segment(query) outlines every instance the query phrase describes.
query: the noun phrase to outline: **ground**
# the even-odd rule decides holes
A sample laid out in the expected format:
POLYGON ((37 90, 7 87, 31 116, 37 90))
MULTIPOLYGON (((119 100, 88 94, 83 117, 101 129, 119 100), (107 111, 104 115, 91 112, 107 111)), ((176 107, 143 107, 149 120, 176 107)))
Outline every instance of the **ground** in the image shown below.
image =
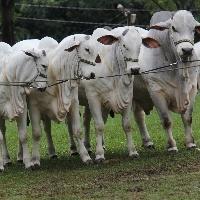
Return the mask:
MULTIPOLYGON (((133 119, 133 137, 141 158, 135 159, 128 158, 127 154, 125 137, 121 127, 120 115, 113 119, 109 118, 106 128, 105 140, 106 142, 106 162, 103 164, 95 164, 87 166, 81 163, 79 157, 70 157, 67 132, 64 124, 54 124, 53 129, 53 136, 58 156, 58 160, 49 160, 47 153, 47 148, 45 136, 42 137, 41 146, 41 169, 34 171, 26 171, 22 165, 16 162, 17 140, 16 128, 14 123, 7 123, 7 137, 9 149, 13 163, 11 166, 7 167, 5 172, 0 174, 0 199, 28 200, 37 199, 112 199, 154 199, 152 200, 161 199, 200 199, 199 193, 200 191, 200 151, 196 150, 186 150, 184 143, 184 136, 183 127, 179 115, 173 114, 174 128, 174 134, 179 150, 178 154, 169 154, 166 150, 166 138, 158 117, 155 111, 149 116, 147 116, 147 124, 156 148, 155 150, 146 150, 141 145, 141 141, 138 130, 133 119)), ((195 106, 193 120, 194 137, 198 146, 200 147, 200 97, 198 97, 195 106)), ((95 146, 94 127, 92 122, 92 143, 93 151, 95 146)), ((29 139, 31 139, 31 130, 29 126, 29 139)), ((93 159, 95 154, 92 154, 93 159)))

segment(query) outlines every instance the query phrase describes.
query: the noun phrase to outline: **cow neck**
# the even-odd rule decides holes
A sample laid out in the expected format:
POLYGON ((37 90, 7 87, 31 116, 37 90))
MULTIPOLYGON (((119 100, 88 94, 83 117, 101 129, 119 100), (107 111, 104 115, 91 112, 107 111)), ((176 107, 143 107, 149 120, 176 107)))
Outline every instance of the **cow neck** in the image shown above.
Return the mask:
MULTIPOLYGON (((48 82, 49 84, 53 84, 60 80, 64 80, 74 78, 75 71, 77 70, 77 58, 76 51, 73 52, 75 53, 70 53, 70 54, 63 51, 64 52, 58 53, 56 50, 56 59, 53 59, 49 66, 48 71, 48 82)), ((66 116, 67 112, 69 112, 69 109, 71 105, 72 95, 74 89, 77 88, 77 81, 73 80, 69 80, 51 87, 47 88, 47 92, 54 96, 55 97, 57 101, 57 105, 58 109, 57 117, 61 122, 66 116)), ((51 57, 54 58, 54 56, 51 57)))
POLYGON ((191 86, 191 83, 195 80, 194 75, 194 73, 195 69, 189 69, 190 63, 188 62, 183 63, 180 57, 177 53, 176 51, 176 47, 173 39, 171 31, 172 31, 171 28, 168 30, 168 34, 166 36, 166 40, 163 46, 163 53, 165 58, 168 63, 172 63, 177 62, 177 63, 178 64, 173 67, 178 67, 182 68, 169 73, 172 74, 172 72, 175 76, 174 85, 172 82, 171 85, 176 90, 174 90, 177 108, 178 108, 178 112, 182 112, 185 108, 185 102, 189 102, 189 94, 191 86))
POLYGON ((123 75, 126 71, 126 62, 125 62, 123 53, 121 49, 120 44, 116 44, 114 47, 113 53, 112 70, 113 68, 112 75, 121 74, 122 74, 122 76, 111 78, 108 80, 113 81, 113 86, 112 90, 108 93, 105 94, 104 102, 103 103, 105 107, 110 108, 115 112, 118 113, 122 112, 125 108, 127 108, 129 104, 132 99, 133 84, 131 84, 132 82, 132 76, 123 75))
POLYGON ((113 70, 113 75, 117 74, 121 74, 122 76, 115 77, 114 82, 116 86, 119 84, 124 84, 125 87, 126 85, 126 87, 131 84, 132 80, 132 76, 124 75, 126 72, 127 66, 127 62, 126 64, 125 58, 121 45, 121 43, 120 42, 115 45, 114 53, 113 70))
MULTIPOLYGON (((23 90, 25 89, 20 86, 5 86, 1 85, 0 88, 0 95, 1 93, 2 97, 0 97, 0 111, 1 115, 8 119, 12 120, 22 114, 24 109, 24 104, 23 100, 22 93, 26 91, 23 90)), ((1 73, 0 76, 0 82, 2 82, 6 84, 9 84, 10 82, 17 81, 15 80, 10 80, 6 75, 5 68, 4 68, 1 73)))

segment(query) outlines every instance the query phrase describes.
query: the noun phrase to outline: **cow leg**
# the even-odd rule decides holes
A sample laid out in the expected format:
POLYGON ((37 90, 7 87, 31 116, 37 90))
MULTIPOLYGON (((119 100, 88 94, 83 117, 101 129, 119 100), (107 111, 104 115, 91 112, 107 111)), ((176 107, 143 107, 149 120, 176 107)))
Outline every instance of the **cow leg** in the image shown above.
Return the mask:
POLYGON ((104 151, 102 143, 103 143, 104 123, 102 115, 101 104, 98 99, 98 97, 92 96, 92 98, 88 98, 89 105, 92 116, 94 120, 96 132, 96 156, 95 160, 98 162, 103 162, 101 161, 105 160, 104 153, 104 151))
POLYGON ((157 110, 159 115, 162 122, 163 127, 166 132, 167 136, 167 144, 168 142, 167 148, 169 152, 177 152, 178 150, 176 144, 176 142, 173 137, 172 130, 172 123, 171 119, 170 114, 167 103, 165 99, 161 94, 157 93, 155 93, 155 94, 151 96, 155 106, 157 110))
POLYGON ((78 153, 75 141, 74 140, 72 127, 72 123, 69 115, 70 115, 69 113, 66 119, 68 121, 64 122, 69 126, 67 126, 68 128, 70 143, 70 154, 71 156, 78 155, 78 153))
POLYGON ((19 138, 18 147, 17 160, 19 162, 23 162, 23 150, 22 145, 20 141, 20 140, 19 138))
POLYGON ((67 119, 68 121, 71 120, 72 126, 73 136, 77 144, 77 149, 81 158, 84 163, 91 163, 92 160, 89 155, 84 145, 83 139, 81 135, 80 126, 80 120, 79 107, 79 103, 78 99, 73 99, 72 102, 69 113, 68 112, 67 119))
POLYGON ((10 164, 11 162, 7 147, 6 138, 5 133, 6 135, 6 130, 5 121, 6 120, 2 119, 0 121, 0 127, 3 138, 2 148, 2 152, 4 165, 10 164))
POLYGON ((3 135, 0 129, 0 172, 4 171, 4 167, 3 156, 3 141, 4 143, 3 139, 3 135))
POLYGON ((40 167, 40 155, 39 151, 40 147, 41 129, 40 123, 41 119, 41 116, 39 111, 36 107, 30 106, 30 115, 32 127, 32 136, 33 140, 32 147, 32 160, 34 167, 40 167))
POLYGON ((134 144, 133 143, 131 127, 130 116, 132 104, 130 103, 127 109, 125 109, 122 113, 122 126, 126 136, 127 144, 128 149, 129 157, 138 157, 139 155, 136 149, 134 144))
POLYGON ((183 124, 184 124, 185 134, 185 139, 186 147, 189 149, 196 147, 192 133, 192 126, 191 128, 192 122, 192 108, 190 109, 188 109, 185 114, 183 114, 181 115, 183 124))
POLYGON ((27 119, 27 112, 26 101, 24 104, 24 113, 19 116, 16 121, 17 121, 18 131, 19 135, 19 139, 22 146, 23 156, 23 163, 25 164, 25 168, 27 169, 32 167, 32 162, 31 162, 29 150, 27 140, 27 125, 26 127, 27 119))
POLYGON ((135 102, 134 113, 134 117, 140 132, 144 148, 145 147, 150 148, 154 148, 154 145, 150 138, 150 136, 147 129, 145 121, 145 114, 142 108, 135 102))
POLYGON ((50 119, 46 116, 42 116, 43 126, 44 124, 44 130, 46 134, 48 148, 48 152, 50 159, 53 158, 57 158, 56 151, 55 153, 55 148, 53 143, 51 131, 51 119, 50 119))
POLYGON ((84 135, 85 136, 84 141, 85 147, 87 148, 88 152, 91 152, 90 147, 91 149, 90 140, 90 127, 91 115, 90 111, 89 106, 85 106, 84 116, 83 119, 84 135))

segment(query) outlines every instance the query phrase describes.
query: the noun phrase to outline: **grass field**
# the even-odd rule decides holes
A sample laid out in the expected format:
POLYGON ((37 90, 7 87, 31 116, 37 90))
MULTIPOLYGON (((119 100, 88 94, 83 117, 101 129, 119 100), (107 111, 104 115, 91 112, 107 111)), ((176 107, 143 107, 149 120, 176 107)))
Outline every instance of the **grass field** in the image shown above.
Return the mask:
MULTIPOLYGON (((16 163, 17 141, 15 124, 9 123, 7 127, 7 137, 9 149, 13 163, 12 165, 8 167, 4 173, 0 174, 0 199, 18 199, 22 200, 41 199, 132 199, 136 200, 139 199, 180 199, 200 199, 200 152, 196 150, 188 151, 184 145, 184 135, 182 123, 179 115, 173 115, 174 125, 174 134, 179 150, 178 154, 172 155, 166 152, 166 144, 165 135, 155 110, 151 115, 147 117, 147 124, 156 148, 155 150, 146 150, 141 147, 141 142, 138 130, 133 119, 133 137, 140 155, 139 159, 133 160, 129 159, 127 154, 125 137, 121 127, 121 121, 119 115, 113 119, 109 118, 105 131, 106 151, 106 162, 103 164, 87 166, 83 165, 78 157, 69 157, 69 151, 68 138, 66 132, 66 127, 62 124, 55 124, 53 127, 53 136, 58 156, 58 160, 49 160, 47 153, 47 147, 44 135, 41 142, 41 169, 34 171, 26 171, 21 164, 16 163)), ((194 135, 197 145, 200 146, 200 97, 198 97, 195 105, 193 121, 193 125, 194 135)), ((95 147, 94 127, 92 123, 92 137, 93 151, 95 147)), ((29 126, 29 137, 31 137, 31 132, 29 126)), ((95 154, 92 154, 93 159, 95 154)))

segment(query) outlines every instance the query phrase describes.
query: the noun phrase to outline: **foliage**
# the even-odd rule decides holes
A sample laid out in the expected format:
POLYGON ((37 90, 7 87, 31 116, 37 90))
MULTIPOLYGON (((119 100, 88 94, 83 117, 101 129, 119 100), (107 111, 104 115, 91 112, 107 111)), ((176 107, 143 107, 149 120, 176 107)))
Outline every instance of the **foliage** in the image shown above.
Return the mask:
MULTIPOLYGON (((47 35, 53 37, 59 41, 68 35, 76 33, 84 33, 91 34, 93 30, 102 25, 77 24, 69 23, 47 22, 39 21, 23 20, 17 19, 17 17, 44 18, 44 19, 57 20, 91 22, 119 24, 126 25, 126 19, 124 15, 117 10, 115 11, 111 11, 77 10, 34 7, 20 6, 16 5, 16 37, 18 41, 25 38, 40 38, 47 35)), ((182 5, 182 8, 186 7, 186 4, 192 6, 189 8, 198 8, 200 0, 191 1, 179 0, 114 0, 100 0, 102 1, 94 0, 32 0, 28 1, 24 0, 18 1, 15 3, 27 4, 27 3, 31 4, 48 5, 69 7, 94 8, 100 8, 115 9, 117 4, 119 3, 123 4, 126 8, 140 9, 144 9, 151 10, 148 12, 136 12, 137 16, 136 24, 141 25, 148 25, 150 20, 151 16, 155 10, 176 10, 178 6, 182 5)))

